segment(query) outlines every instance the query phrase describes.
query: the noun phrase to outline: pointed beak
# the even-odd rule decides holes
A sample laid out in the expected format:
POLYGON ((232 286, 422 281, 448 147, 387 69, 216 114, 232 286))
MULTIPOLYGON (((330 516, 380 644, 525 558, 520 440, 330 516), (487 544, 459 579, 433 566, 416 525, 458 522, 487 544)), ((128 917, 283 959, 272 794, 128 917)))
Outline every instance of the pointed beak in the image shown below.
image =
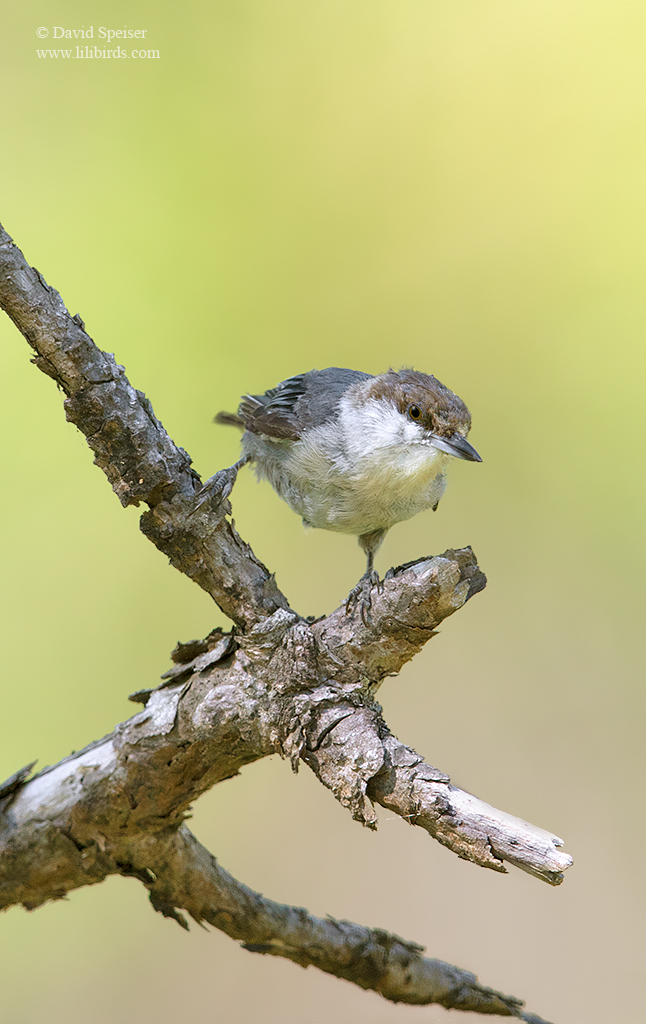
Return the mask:
POLYGON ((482 458, 469 442, 460 433, 456 433, 449 439, 440 437, 433 435, 429 438, 429 442, 433 447, 454 457, 470 461, 478 462, 482 462, 482 458))

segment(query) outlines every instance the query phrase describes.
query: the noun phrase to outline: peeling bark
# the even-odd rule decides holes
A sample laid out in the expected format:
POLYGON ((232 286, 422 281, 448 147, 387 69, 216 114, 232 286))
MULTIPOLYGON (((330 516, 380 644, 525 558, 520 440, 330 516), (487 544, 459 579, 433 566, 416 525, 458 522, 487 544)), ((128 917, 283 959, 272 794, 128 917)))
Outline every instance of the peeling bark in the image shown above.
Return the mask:
POLYGON ((390 734, 375 696, 384 679, 395 674, 433 637, 438 625, 484 587, 486 582, 469 547, 393 568, 372 596, 372 620, 367 624, 341 607, 314 623, 293 612, 274 579, 232 527, 228 500, 195 505, 200 481, 187 454, 168 437, 144 394, 133 388, 113 356, 97 349, 79 316, 70 316, 61 300, 0 228, 0 303, 35 351, 35 364, 55 380, 66 396, 66 415, 82 432, 123 506, 146 503, 140 528, 175 565, 206 590, 236 625, 229 633, 217 628, 206 639, 178 645, 160 685, 139 690, 130 698, 145 707, 107 736, 28 779, 31 764, 0 785, 0 908, 22 903, 28 910, 113 874, 133 875, 148 889, 155 909, 186 927, 180 908, 243 941, 247 949, 314 966, 401 1003, 439 1003, 445 1007, 510 1016, 540 1024, 540 1019, 522 1011, 520 1001, 481 986, 470 973, 421 955, 421 947, 379 930, 311 916, 306 910, 275 904, 232 879, 182 824, 190 803, 215 784, 238 773, 242 766, 278 751, 295 769, 304 762, 359 823, 376 828, 376 803, 420 827, 459 856, 502 873, 510 863, 551 884, 559 884, 572 859, 560 851, 561 840, 452 786, 448 777, 390 734))

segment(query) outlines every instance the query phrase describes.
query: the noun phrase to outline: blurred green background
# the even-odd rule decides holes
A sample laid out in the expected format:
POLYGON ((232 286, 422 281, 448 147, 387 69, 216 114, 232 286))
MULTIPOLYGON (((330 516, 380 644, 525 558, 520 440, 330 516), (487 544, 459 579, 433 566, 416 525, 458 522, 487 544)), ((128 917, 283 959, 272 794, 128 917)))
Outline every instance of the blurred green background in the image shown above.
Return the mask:
MULTIPOLYGON (((114 352, 203 476, 235 459, 238 435, 210 423, 214 412, 305 368, 341 365, 376 372, 406 364, 434 373, 470 405, 483 466, 455 463, 441 508, 394 528, 377 556, 378 568, 471 542, 491 582, 380 695, 392 729, 470 792, 563 836, 576 862, 558 890, 516 871, 505 878, 465 863, 384 811, 377 835, 361 829, 304 768, 296 778, 280 759, 256 764, 198 801, 193 828, 229 871, 272 898, 391 930, 427 945, 429 953, 477 972, 483 982, 525 998, 529 1008, 558 1024, 630 1022, 643 1016, 643 574, 646 167, 646 10, 642 3, 559 0, 319 0, 57 3, 26 2, 3 11, 2 222, 102 347, 114 352), (36 48, 77 45, 52 40, 52 27, 144 27, 159 60, 38 59, 36 48)), ((103 734, 134 711, 125 695, 155 683, 176 640, 205 635, 223 616, 137 532, 137 510, 122 511, 80 435, 64 421, 60 393, 30 363, 28 346, 3 317, 0 384, 2 506, 0 779, 37 756, 42 767, 103 734)), ((238 1024, 390 1024, 447 1021, 444 1009, 393 1006, 342 981, 243 951, 225 936, 193 927, 189 935, 154 913, 137 881, 114 879, 30 914, 16 908, 0 919, 2 1019, 14 1024, 202 1021, 238 1024)), ((354 538, 303 530, 297 517, 246 470, 233 495, 235 522, 300 612, 317 614, 335 608, 364 568, 354 538)))

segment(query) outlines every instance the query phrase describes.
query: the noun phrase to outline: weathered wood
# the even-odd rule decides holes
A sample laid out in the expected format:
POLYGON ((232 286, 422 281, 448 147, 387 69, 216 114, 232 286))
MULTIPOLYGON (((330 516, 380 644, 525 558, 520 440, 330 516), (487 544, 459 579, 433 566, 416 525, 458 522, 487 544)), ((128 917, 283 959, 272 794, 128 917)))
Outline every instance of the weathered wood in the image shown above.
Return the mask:
POLYGON ((222 502, 219 516, 203 514, 189 518, 201 482, 186 452, 174 444, 154 414, 150 401, 132 386, 112 354, 101 351, 88 334, 80 317, 69 314, 58 292, 47 284, 39 271, 31 267, 0 224, 0 303, 36 353, 34 363, 55 381, 66 395, 65 414, 85 435, 94 455, 124 507, 145 502, 151 509, 141 517, 141 530, 182 571, 207 591, 233 621, 245 626, 289 604, 277 587, 273 576, 240 538, 225 514, 231 511, 228 502, 222 502))
POLYGON ((186 453, 169 439, 146 397, 131 386, 122 367, 93 343, 79 317, 70 317, 60 297, 29 264, 0 226, 0 303, 36 352, 35 364, 63 388, 67 417, 80 428, 123 505, 147 503, 141 530, 185 573, 207 591, 236 625, 232 631, 214 630, 205 640, 179 645, 162 683, 131 695, 144 709, 103 738, 29 779, 24 768, 0 787, 0 908, 19 903, 30 909, 115 873, 136 876, 149 889, 154 908, 184 924, 178 907, 244 941, 249 949, 315 965, 397 1002, 428 1003, 540 1021, 520 1010, 520 1002, 480 986, 471 973, 421 957, 421 948, 378 930, 313 917, 303 910, 274 904, 231 879, 182 824, 189 804, 214 784, 235 774, 246 764, 277 751, 296 767, 303 761, 360 823, 376 827, 375 802, 419 826, 461 857, 501 872, 511 863, 554 885, 571 862, 557 837, 495 809, 451 785, 449 778, 390 734, 374 696, 384 679, 397 673, 434 634, 438 625, 486 585, 469 547, 391 569, 380 589, 373 589, 371 622, 340 608, 314 623, 293 612, 270 574, 232 528, 227 499, 195 507, 199 480, 186 453))

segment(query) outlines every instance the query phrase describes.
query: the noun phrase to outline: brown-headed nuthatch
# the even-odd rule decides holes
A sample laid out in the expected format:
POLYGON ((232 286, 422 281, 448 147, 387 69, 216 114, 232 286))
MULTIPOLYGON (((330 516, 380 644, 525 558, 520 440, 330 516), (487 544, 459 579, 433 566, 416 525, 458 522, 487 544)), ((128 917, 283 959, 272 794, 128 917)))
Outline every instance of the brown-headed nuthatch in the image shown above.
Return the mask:
POLYGON ((348 598, 348 609, 359 604, 364 619, 370 608, 370 590, 380 580, 373 568, 374 555, 390 527, 428 508, 436 509, 445 488, 445 471, 451 456, 480 463, 481 458, 466 438, 472 421, 463 401, 434 377, 408 368, 375 376, 350 369, 332 368, 315 370, 289 378, 263 394, 243 396, 237 414, 219 413, 215 421, 243 428, 241 461, 209 480, 198 498, 198 507, 216 493, 220 499, 231 491, 239 467, 252 461, 259 479, 267 479, 282 499, 310 526, 355 535, 367 556, 367 570, 348 598))

